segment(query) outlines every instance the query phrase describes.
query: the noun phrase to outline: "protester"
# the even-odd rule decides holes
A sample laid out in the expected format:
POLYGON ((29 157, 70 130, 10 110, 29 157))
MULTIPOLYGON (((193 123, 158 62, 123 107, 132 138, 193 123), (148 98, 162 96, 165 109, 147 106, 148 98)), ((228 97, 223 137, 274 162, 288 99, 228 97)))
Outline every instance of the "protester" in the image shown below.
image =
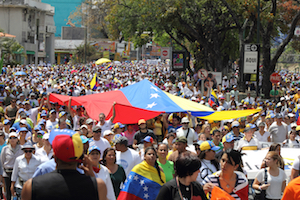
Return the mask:
POLYGON ((89 146, 95 146, 99 147, 100 151, 103 152, 104 152, 105 149, 111 147, 111 146, 108 141, 104 138, 101 137, 102 130, 100 126, 96 125, 98 126, 93 127, 92 129, 93 133, 93 137, 91 138, 89 142, 89 146))
POLYGON ((216 151, 217 151, 221 148, 219 147, 214 145, 214 143, 210 141, 205 141, 200 145, 200 149, 201 151, 198 157, 200 158, 201 164, 200 169, 199 167, 200 172, 198 175, 197 180, 201 185, 202 183, 202 181, 209 175, 214 173, 220 169, 219 164, 217 160, 215 159, 216 151))
POLYGON ((138 122, 139 128, 140 130, 136 132, 134 136, 133 147, 135 149, 137 149, 139 144, 143 143, 143 139, 147 136, 151 136, 154 140, 155 143, 157 143, 157 138, 153 132, 152 130, 147 128, 146 121, 144 119, 140 119, 138 122))
POLYGON ((156 150, 152 147, 148 147, 145 151, 145 160, 139 164, 134 167, 128 176, 127 183, 125 183, 124 187, 121 191, 118 198, 119 200, 124 199, 130 199, 134 195, 142 199, 147 199, 152 200, 156 199, 157 196, 162 185, 166 183, 165 173, 160 169, 156 160, 157 159, 156 150))
POLYGON ((182 127, 177 129, 176 133, 177 137, 179 137, 184 136, 187 140, 187 144, 190 145, 194 143, 195 142, 197 142, 197 138, 198 138, 196 133, 195 133, 194 129, 190 128, 189 129, 189 124, 190 122, 188 118, 189 117, 183 117, 181 121, 182 127))
POLYGON ((272 142, 281 143, 286 139, 288 139, 288 128, 286 124, 282 121, 283 119, 282 115, 280 114, 276 114, 275 120, 269 128, 269 131, 272 137, 272 142))
POLYGON ((201 166, 199 159, 193 155, 188 152, 180 154, 180 155, 175 163, 176 173, 176 177, 171 180, 162 186, 155 200, 168 200, 195 199, 199 199, 206 200, 207 199, 201 185, 195 180, 199 172, 200 164, 201 166))
POLYGON ((300 144, 298 140, 296 140, 296 135, 297 137, 296 130, 291 130, 289 133, 289 139, 287 139, 282 142, 283 146, 283 147, 292 148, 300 148, 300 144))
POLYGON ((138 153, 134 150, 130 148, 128 148, 128 140, 126 137, 122 136, 118 138, 117 138, 115 142, 116 154, 116 162, 117 164, 122 166, 125 171, 126 175, 127 176, 130 172, 134 166, 135 166, 141 162, 141 159, 138 153))
POLYGON ((29 145, 25 145, 21 148, 24 152, 24 154, 17 157, 14 164, 13 171, 11 179, 11 186, 9 189, 11 190, 11 194, 14 196, 20 197, 21 193, 24 183, 32 177, 36 169, 41 163, 40 159, 36 156, 34 154, 35 149, 33 146, 29 145))
POLYGON ((95 174, 96 178, 99 178, 103 180, 106 186, 107 190, 107 199, 110 200, 114 200, 116 199, 115 195, 114 190, 110 176, 110 174, 108 170, 105 166, 100 164, 100 160, 101 152, 99 147, 95 146, 90 146, 88 150, 88 155, 92 162, 93 169, 95 174))
POLYGON ((158 165, 162 168, 164 173, 165 173, 166 179, 166 183, 174 178, 175 171, 174 170, 174 164, 173 162, 166 159, 166 157, 168 154, 168 146, 169 145, 161 143, 163 144, 159 144, 157 152, 158 158, 157 163, 158 161, 158 165))
POLYGON ((43 147, 39 148, 36 152, 36 157, 37 155, 40 159, 42 163, 47 161, 51 159, 53 155, 53 150, 51 145, 49 141, 49 136, 50 136, 47 132, 45 135, 44 133, 42 140, 43 138, 43 147))
POLYGON ((114 189, 114 193, 116 197, 117 198, 120 192, 121 183, 122 184, 124 184, 126 179, 126 174, 122 166, 117 164, 116 163, 116 153, 114 148, 108 148, 104 151, 103 155, 102 164, 107 167, 108 171, 109 171, 112 184, 114 189))
POLYGON ((236 199, 247 200, 248 198, 248 181, 246 177, 242 171, 241 166, 242 162, 241 153, 235 150, 231 149, 227 149, 223 154, 221 158, 220 163, 221 170, 213 174, 209 175, 203 180, 202 184, 204 185, 203 188, 206 193, 209 192, 209 196, 211 197, 211 191, 216 185, 236 199))
POLYGON ((281 200, 285 200, 298 199, 300 198, 300 191, 299 189, 300 177, 298 177, 293 180, 287 185, 285 189, 282 197, 281 200))
POLYGON ((261 145, 257 138, 253 137, 253 132, 251 128, 252 127, 246 127, 244 131, 244 135, 246 135, 238 141, 237 150, 259 150, 261 149, 261 145))
POLYGON ((5 181, 6 195, 5 195, 7 199, 11 199, 11 189, 10 191, 11 185, 11 178, 15 161, 17 157, 21 156, 24 153, 21 148, 21 144, 20 146, 19 143, 18 136, 16 132, 11 132, 9 135, 8 142, 7 146, 6 146, 2 149, 1 156, 1 163, 4 170, 2 175, 5 181))
POLYGON ((269 199, 281 199, 281 194, 284 190, 286 186, 286 175, 284 171, 278 167, 278 162, 280 159, 279 155, 275 152, 269 152, 265 158, 264 160, 265 160, 267 167, 267 180, 268 184, 264 183, 264 169, 261 169, 256 176, 256 177, 253 183, 252 187, 257 190, 266 190, 266 198, 269 199))
POLYGON ((259 142, 271 142, 270 133, 267 131, 265 131, 265 126, 266 126, 264 122, 260 122, 258 126, 259 130, 254 132, 254 136, 257 138, 259 142))
POLYGON ((107 195, 106 185, 103 180, 92 177, 94 175, 91 162, 86 155, 83 159, 83 165, 79 165, 89 176, 79 173, 76 169, 79 163, 82 161, 83 145, 79 134, 69 131, 62 130, 61 135, 57 135, 52 142, 54 153, 55 161, 57 165, 57 170, 52 173, 45 174, 28 180, 24 185, 22 191, 21 198, 25 200, 31 200, 32 198, 48 200, 53 199, 61 200, 70 199, 94 199, 105 200, 107 195))
POLYGON ((176 151, 172 151, 174 152, 168 157, 168 160, 173 162, 174 163, 177 159, 180 154, 189 150, 185 149, 187 148, 187 141, 186 137, 182 136, 177 138, 176 137, 175 144, 176 151))

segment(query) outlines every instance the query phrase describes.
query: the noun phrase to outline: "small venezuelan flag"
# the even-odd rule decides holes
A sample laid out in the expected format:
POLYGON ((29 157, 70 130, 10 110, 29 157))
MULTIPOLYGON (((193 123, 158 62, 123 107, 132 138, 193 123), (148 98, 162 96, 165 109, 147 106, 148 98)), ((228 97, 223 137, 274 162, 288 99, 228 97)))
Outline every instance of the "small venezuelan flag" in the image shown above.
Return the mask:
POLYGON ((112 65, 111 62, 108 66, 107 65, 105 69, 108 70, 112 69, 112 65))
POLYGON ((141 200, 145 199, 150 200, 155 200, 157 195, 158 195, 160 189, 164 183, 166 183, 165 175, 162 171, 161 173, 161 177, 164 182, 163 184, 161 180, 160 179, 157 170, 157 169, 150 165, 145 161, 143 161, 143 162, 135 166, 132 170, 128 176, 126 181, 118 197, 118 200, 141 200))
POLYGON ((213 104, 217 104, 215 105, 219 106, 218 99, 213 89, 211 89, 211 92, 210 97, 208 101, 209 105, 212 107, 213 104))
POLYGON ((122 85, 121 81, 119 80, 115 77, 113 78, 115 79, 113 79, 115 83, 118 83, 122 85))
POLYGON ((92 90, 96 90, 97 89, 98 81, 97 74, 96 72, 91 82, 90 83, 90 87, 92 90))

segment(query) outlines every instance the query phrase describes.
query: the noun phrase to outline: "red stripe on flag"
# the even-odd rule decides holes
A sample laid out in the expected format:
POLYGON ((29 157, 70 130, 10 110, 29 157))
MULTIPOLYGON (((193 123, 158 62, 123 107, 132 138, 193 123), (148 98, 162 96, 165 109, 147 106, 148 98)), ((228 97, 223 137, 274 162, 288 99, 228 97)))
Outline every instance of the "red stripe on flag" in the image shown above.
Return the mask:
POLYGON ((116 199, 119 200, 143 200, 143 199, 133 194, 125 192, 126 191, 121 191, 119 194, 118 198, 116 199))

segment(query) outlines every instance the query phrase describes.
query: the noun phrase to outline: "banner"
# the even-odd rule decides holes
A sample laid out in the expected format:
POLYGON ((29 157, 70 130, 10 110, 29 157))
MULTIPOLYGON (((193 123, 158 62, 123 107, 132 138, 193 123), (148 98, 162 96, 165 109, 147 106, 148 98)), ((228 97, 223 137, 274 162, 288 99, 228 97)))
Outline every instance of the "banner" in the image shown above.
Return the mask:
MULTIPOLYGON (((244 168, 247 172, 248 178, 250 179, 254 179, 259 170, 264 159, 268 152, 268 148, 263 150, 251 151, 252 150, 245 151, 241 152, 246 154, 242 157, 244 168)), ((291 172, 291 171, 294 160, 297 159, 300 154, 300 148, 281 148, 281 155, 284 161, 285 165, 285 172, 289 177, 291 172)))

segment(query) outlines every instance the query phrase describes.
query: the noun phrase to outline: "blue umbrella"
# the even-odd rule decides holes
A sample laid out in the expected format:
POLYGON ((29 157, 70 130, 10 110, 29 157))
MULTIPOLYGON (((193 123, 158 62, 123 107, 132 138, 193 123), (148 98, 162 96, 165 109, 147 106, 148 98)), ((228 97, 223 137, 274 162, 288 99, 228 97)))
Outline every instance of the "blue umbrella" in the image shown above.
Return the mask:
POLYGON ((24 76, 28 74, 22 71, 18 71, 20 72, 16 72, 15 75, 20 75, 18 76, 24 75, 24 76))

